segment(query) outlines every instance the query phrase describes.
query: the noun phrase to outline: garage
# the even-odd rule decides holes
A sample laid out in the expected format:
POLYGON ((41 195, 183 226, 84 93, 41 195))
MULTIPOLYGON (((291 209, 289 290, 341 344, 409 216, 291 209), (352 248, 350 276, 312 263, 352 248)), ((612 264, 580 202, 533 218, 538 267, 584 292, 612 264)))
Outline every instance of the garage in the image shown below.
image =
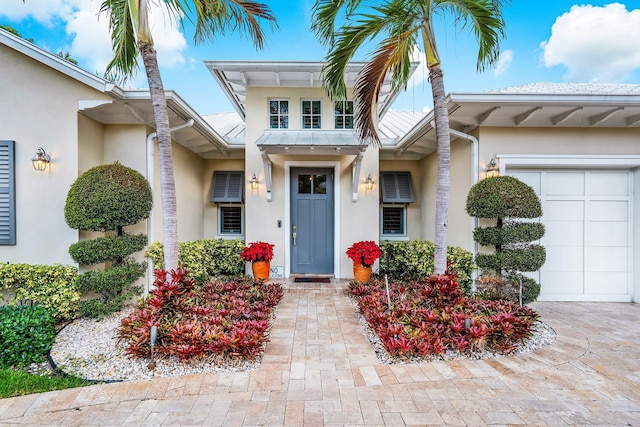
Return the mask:
POLYGON ((520 169, 507 169, 507 174, 514 176, 533 187, 541 199, 543 212, 541 220, 545 225, 546 233, 540 243, 547 249, 547 260, 541 270, 532 276, 542 285, 539 300, 556 301, 609 301, 613 302, 632 301, 633 229, 632 173, 628 170, 520 169))

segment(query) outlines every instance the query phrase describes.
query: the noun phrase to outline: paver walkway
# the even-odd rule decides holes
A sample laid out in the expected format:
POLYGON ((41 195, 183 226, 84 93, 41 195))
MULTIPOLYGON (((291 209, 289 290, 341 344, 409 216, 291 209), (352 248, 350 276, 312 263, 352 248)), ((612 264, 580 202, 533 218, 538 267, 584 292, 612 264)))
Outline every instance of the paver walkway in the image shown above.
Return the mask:
POLYGON ((384 365, 379 362, 365 336, 348 299, 342 292, 343 283, 331 284, 288 284, 275 321, 261 367, 257 371, 197 375, 100 385, 0 400, 0 425, 163 425, 225 426, 418 425, 640 425, 640 305, 607 303, 536 303, 532 305, 558 334, 557 340, 551 345, 532 353, 490 360, 384 365))

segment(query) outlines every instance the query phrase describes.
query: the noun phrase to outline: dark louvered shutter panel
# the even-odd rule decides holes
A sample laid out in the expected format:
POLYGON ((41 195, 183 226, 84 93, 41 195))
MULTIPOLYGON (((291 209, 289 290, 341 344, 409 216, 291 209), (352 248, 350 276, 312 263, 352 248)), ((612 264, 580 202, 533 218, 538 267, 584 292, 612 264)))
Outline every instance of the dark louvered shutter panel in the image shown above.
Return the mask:
POLYGON ((411 176, 409 172, 381 172, 382 203, 398 203, 405 204, 414 202, 411 180, 411 176))
POLYGON ((242 203, 243 192, 244 174, 242 171, 216 171, 213 175, 212 187, 210 201, 216 203, 242 203))
POLYGON ((13 245, 16 243, 15 222, 15 194, 14 171, 14 141, 0 141, 0 244, 5 245, 13 245))

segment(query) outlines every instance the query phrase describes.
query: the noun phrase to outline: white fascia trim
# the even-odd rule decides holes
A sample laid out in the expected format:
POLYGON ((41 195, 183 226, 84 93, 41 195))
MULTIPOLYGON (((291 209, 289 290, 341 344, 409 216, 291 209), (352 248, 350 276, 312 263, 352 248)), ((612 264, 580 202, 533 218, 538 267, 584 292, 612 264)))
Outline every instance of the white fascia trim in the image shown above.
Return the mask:
POLYGON ((495 154, 500 162, 500 174, 504 175, 507 167, 511 168, 516 167, 535 167, 558 168, 565 167, 602 168, 625 169, 640 167, 640 155, 595 155, 551 154, 547 155, 535 154, 495 154))
POLYGON ((285 175, 285 212, 284 217, 285 231, 285 243, 284 247, 285 257, 285 277, 289 277, 291 272, 291 254, 289 245, 291 241, 291 231, 290 227, 291 221, 291 200, 290 183, 291 179, 290 170, 293 167, 324 168, 334 168, 334 278, 340 278, 340 243, 338 238, 341 234, 340 214, 341 210, 340 183, 340 161, 284 161, 285 175))

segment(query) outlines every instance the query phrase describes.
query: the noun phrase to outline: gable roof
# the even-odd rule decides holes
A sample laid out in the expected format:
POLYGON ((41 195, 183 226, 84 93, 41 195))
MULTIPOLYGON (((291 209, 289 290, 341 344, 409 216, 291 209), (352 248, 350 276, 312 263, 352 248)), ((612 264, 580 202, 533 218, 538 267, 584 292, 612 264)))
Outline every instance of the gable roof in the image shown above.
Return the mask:
MULTIPOLYGON (((324 63, 311 61, 204 61, 206 65, 240 116, 244 120, 246 116, 246 87, 322 87, 323 83, 322 75, 324 63)), ((379 98, 379 117, 383 117, 399 93, 391 88, 391 78, 387 75, 380 91, 379 98)), ((359 72, 366 63, 362 62, 352 62, 347 65, 345 76, 346 87, 353 87, 359 72)), ((417 61, 411 63, 411 73, 413 73, 418 65, 417 61)))

